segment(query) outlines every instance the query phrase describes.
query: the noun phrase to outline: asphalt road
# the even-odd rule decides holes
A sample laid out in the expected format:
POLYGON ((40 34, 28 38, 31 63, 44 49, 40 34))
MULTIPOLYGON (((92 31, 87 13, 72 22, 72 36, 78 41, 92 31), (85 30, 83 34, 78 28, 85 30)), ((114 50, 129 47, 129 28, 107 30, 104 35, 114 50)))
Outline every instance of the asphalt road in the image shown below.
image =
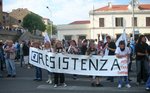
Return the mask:
POLYGON ((68 86, 66 87, 58 86, 60 87, 54 88, 52 83, 52 85, 46 83, 47 77, 47 71, 43 70, 43 81, 37 82, 38 81, 33 81, 35 75, 34 70, 35 70, 34 67, 30 69, 28 69, 25 67, 20 67, 19 63, 16 63, 17 73, 17 77, 15 78, 7 78, 6 71, 4 71, 2 72, 3 76, 4 77, 0 79, 0 93, 148 93, 145 89, 144 85, 138 86, 137 87, 135 83, 136 79, 136 75, 134 70, 131 74, 131 77, 132 81, 130 82, 132 87, 129 89, 124 87, 120 89, 117 88, 117 78, 115 78, 115 82, 113 82, 113 83, 106 80, 106 77, 102 77, 102 84, 105 86, 103 87, 91 87, 90 84, 90 78, 87 76, 78 76, 78 78, 77 80, 73 80, 72 75, 66 75, 66 82, 68 86))

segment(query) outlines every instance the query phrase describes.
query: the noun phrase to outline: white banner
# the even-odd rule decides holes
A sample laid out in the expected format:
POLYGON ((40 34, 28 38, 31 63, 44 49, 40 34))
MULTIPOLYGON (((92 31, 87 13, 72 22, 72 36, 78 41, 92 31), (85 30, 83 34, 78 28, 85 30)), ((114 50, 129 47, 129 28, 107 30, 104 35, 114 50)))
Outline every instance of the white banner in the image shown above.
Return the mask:
POLYGON ((29 63, 33 65, 47 70, 51 72, 62 73, 74 74, 85 75, 103 76, 127 76, 128 74, 127 59, 125 58, 119 59, 114 56, 104 56, 104 57, 96 55, 92 56, 78 55, 74 55, 58 53, 49 53, 43 50, 38 49, 31 47, 30 50, 29 63))

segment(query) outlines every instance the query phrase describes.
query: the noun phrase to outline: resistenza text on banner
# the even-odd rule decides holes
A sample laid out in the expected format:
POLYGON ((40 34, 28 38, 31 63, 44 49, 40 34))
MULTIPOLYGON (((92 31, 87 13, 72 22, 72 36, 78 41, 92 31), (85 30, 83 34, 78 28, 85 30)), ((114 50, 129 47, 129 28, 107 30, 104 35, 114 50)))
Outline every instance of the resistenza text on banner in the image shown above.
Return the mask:
POLYGON ((127 76, 128 74, 127 58, 123 58, 119 59, 115 57, 117 56, 100 56, 96 55, 92 56, 78 55, 74 55, 58 53, 57 54, 55 53, 46 52, 46 51, 31 47, 30 48, 30 53, 29 60, 30 64, 31 64, 38 67, 45 69, 51 72, 72 74, 87 75, 104 76, 127 76))

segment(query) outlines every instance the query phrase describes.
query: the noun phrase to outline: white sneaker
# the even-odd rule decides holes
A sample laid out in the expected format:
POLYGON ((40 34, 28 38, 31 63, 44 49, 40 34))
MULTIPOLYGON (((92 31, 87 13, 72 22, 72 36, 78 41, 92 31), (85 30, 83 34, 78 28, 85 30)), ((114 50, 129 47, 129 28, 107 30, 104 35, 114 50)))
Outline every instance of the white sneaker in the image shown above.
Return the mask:
POLYGON ((45 82, 48 83, 49 83, 49 79, 45 82))
POLYGON ((52 84, 52 80, 48 79, 46 82, 46 83, 51 84, 52 84))
POLYGON ((65 87, 68 85, 65 83, 64 82, 62 86, 65 87))
POLYGON ((55 83, 54 88, 58 87, 57 83, 56 85, 55 83))
POLYGON ((150 88, 148 87, 144 88, 148 91, 150 90, 150 88))
POLYGON ((120 83, 118 86, 119 89, 123 87, 122 86, 120 83))
POLYGON ((48 80, 50 81, 47 83, 52 84, 52 80, 48 80))
POLYGON ((127 88, 131 88, 131 85, 130 84, 126 84, 126 86, 127 88))
POLYGON ((32 67, 29 66, 26 68, 30 69, 32 67))

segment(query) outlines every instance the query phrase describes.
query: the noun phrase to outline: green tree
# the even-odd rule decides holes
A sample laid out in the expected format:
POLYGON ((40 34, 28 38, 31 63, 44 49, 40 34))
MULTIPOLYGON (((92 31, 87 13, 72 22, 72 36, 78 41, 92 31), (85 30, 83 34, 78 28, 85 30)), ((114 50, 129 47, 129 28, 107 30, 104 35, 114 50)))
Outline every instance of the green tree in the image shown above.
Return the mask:
POLYGON ((36 30, 45 31, 46 27, 42 19, 43 18, 38 15, 34 13, 30 13, 24 17, 23 22, 23 27, 27 29, 28 29, 32 34, 34 30, 36 30))
POLYGON ((46 25, 46 30, 49 36, 50 34, 51 36, 51 25, 47 24, 49 25, 46 25))
POLYGON ((52 29, 53 27, 53 31, 52 31, 55 36, 57 33, 57 29, 56 25, 53 25, 52 29))
POLYGON ((55 25, 48 24, 46 27, 47 32, 50 36, 51 34, 51 29, 52 31, 52 35, 55 35, 57 33, 57 29, 55 25), (51 27, 52 25, 52 29, 51 27))

